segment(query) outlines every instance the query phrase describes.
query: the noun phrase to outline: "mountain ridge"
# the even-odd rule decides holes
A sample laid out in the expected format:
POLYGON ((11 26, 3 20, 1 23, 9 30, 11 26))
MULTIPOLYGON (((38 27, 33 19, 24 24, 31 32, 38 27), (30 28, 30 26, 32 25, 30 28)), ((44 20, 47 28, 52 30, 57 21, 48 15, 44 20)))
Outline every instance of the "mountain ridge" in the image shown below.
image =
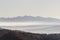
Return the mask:
POLYGON ((59 22, 60 24, 60 19, 59 19, 48 17, 47 18, 39 16, 36 17, 32 16, 16 16, 18 17, 8 18, 0 18, 0 22, 14 22, 25 21, 38 21, 49 22, 59 22))

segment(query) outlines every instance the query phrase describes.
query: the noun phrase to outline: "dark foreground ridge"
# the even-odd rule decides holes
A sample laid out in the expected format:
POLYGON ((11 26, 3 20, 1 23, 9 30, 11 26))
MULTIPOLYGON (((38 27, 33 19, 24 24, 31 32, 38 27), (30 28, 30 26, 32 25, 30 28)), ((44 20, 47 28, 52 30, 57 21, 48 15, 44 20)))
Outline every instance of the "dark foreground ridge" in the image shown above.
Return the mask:
POLYGON ((0 30, 0 40, 60 40, 60 34, 37 34, 24 32, 20 31, 10 30, 0 30))

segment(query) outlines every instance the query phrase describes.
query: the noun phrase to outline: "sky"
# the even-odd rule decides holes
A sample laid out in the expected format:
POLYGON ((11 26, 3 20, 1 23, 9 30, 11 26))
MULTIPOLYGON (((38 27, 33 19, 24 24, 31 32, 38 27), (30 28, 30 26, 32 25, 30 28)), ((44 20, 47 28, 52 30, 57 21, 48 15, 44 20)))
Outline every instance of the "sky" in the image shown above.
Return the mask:
POLYGON ((48 17, 59 18, 60 20, 60 0, 0 0, 0 17, 10 17, 23 16, 25 15, 30 16, 37 16, 48 17))

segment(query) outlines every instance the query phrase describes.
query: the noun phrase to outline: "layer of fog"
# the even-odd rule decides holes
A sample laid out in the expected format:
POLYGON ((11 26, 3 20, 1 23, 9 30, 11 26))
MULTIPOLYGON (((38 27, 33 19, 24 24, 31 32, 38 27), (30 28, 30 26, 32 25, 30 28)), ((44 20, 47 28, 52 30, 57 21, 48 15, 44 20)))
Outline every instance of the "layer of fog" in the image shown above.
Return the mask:
POLYGON ((22 26, 33 25, 60 25, 60 23, 53 23, 41 22, 0 22, 0 26, 22 26))
POLYGON ((49 23, 43 22, 45 23, 39 22, 0 22, 0 28, 8 29, 13 30, 19 30, 27 32, 40 33, 60 33, 60 23, 49 23))

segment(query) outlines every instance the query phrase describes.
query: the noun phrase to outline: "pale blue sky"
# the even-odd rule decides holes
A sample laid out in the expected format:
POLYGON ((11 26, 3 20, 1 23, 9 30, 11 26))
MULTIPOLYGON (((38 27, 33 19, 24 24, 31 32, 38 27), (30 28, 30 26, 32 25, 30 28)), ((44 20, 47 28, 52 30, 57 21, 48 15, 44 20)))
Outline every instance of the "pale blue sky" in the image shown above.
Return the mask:
POLYGON ((60 0, 0 0, 0 17, 8 17, 21 16, 27 15, 30 16, 38 16, 49 17, 60 18, 60 0))

